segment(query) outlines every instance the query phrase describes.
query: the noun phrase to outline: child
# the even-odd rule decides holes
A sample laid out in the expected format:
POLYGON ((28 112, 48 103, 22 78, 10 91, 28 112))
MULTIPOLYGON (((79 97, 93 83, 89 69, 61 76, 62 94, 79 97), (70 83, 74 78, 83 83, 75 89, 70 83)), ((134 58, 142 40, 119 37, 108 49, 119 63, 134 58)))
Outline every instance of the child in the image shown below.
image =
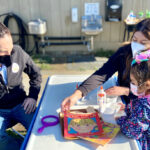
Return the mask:
POLYGON ((131 80, 130 85, 131 92, 135 95, 139 97, 135 99, 132 99, 125 109, 126 113, 127 116, 123 116, 119 118, 116 118, 117 124, 120 125, 120 130, 121 128, 122 133, 131 138, 134 138, 138 140, 142 148, 142 150, 150 150, 150 56, 150 49, 149 51, 136 55, 131 64, 130 79, 131 80))

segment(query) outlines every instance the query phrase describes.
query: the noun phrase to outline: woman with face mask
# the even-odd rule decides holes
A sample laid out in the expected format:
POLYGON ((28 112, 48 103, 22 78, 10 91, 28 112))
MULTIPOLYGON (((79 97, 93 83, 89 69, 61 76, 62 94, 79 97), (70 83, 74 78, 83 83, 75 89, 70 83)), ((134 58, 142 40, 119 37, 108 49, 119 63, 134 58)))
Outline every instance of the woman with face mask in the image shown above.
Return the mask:
POLYGON ((150 47, 150 19, 145 19, 137 24, 135 31, 131 39, 131 43, 119 48, 109 59, 101 68, 91 75, 88 79, 84 81, 72 95, 64 99, 61 106, 62 107, 62 111, 67 110, 72 106, 81 98, 91 91, 99 86, 105 82, 116 72, 118 73, 118 86, 114 86, 106 90, 107 95, 119 96, 123 96, 124 99, 126 103, 130 103, 130 98, 135 96, 130 92, 129 88, 130 84, 130 70, 132 58, 133 58, 135 54, 150 47))

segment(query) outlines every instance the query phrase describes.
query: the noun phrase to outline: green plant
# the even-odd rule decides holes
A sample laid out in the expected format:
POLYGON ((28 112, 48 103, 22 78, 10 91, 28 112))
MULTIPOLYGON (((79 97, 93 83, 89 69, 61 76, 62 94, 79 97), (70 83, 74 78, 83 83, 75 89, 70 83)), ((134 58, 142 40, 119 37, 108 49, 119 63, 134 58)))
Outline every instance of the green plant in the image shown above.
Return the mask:
POLYGON ((112 54, 114 54, 115 51, 111 50, 110 50, 98 49, 100 50, 96 50, 94 53, 95 56, 101 57, 105 57, 109 58, 112 54))
POLYGON ((32 58, 35 62, 36 63, 52 63, 51 57, 46 55, 41 55, 37 54, 39 55, 33 55, 32 58))
POLYGON ((144 13, 145 12, 141 11, 138 13, 139 17, 139 18, 143 18, 144 17, 144 13))
POLYGON ((40 69, 45 70, 47 70, 51 68, 50 64, 52 63, 52 60, 50 56, 42 55, 33 55, 32 57, 33 61, 37 64, 38 67, 39 65, 40 69))
POLYGON ((146 10, 146 18, 150 18, 150 11, 146 10))

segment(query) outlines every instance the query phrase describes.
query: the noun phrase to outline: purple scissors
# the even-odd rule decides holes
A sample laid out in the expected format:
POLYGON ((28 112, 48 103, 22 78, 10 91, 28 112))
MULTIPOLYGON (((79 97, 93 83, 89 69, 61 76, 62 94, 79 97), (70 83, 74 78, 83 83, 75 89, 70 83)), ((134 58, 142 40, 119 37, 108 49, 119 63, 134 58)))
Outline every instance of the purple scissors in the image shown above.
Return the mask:
POLYGON ((38 129, 38 133, 42 133, 44 129, 45 128, 49 126, 54 126, 58 124, 59 122, 59 118, 57 116, 51 115, 47 115, 49 116, 44 116, 41 120, 41 122, 43 126, 38 129), (48 118, 52 118, 56 120, 52 122, 48 122, 44 120, 48 118))

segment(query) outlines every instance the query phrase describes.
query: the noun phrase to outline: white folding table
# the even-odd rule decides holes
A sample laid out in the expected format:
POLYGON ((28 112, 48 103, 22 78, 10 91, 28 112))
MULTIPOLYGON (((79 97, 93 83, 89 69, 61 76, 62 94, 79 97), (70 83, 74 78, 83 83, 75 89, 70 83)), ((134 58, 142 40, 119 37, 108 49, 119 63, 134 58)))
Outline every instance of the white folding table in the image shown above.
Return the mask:
MULTIPOLYGON (((41 122, 41 118, 47 115, 54 115, 58 116, 58 114, 57 110, 60 108, 62 100, 66 97, 72 94, 73 92, 76 88, 76 84, 81 82, 85 80, 88 76, 86 75, 55 75, 48 78, 43 94, 38 107, 35 115, 32 122, 21 148, 21 150, 25 150, 23 149, 30 150, 69 150, 96 150, 100 149, 100 146, 96 144, 87 141, 81 140, 68 140, 64 139, 61 133, 61 129, 60 124, 59 124, 55 126, 45 128, 43 132, 41 134, 37 133, 38 128, 42 126, 41 122)), ((103 150, 139 150, 139 146, 136 140, 130 139, 125 136, 121 133, 119 133, 114 139, 103 148, 103 150)))

